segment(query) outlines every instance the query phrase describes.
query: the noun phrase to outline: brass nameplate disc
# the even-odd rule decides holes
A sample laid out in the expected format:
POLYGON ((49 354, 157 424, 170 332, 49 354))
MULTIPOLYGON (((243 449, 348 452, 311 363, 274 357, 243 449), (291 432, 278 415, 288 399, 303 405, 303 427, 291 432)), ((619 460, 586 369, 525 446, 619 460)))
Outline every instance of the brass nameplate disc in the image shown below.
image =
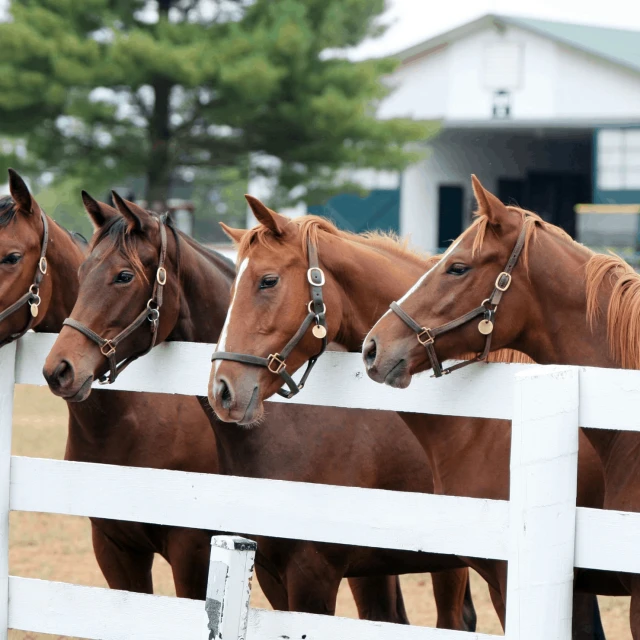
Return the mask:
POLYGON ((320 325, 315 325, 312 329, 312 333, 316 338, 321 339, 325 338, 327 334, 326 328, 324 326, 320 325))
POLYGON ((479 332, 484 335, 488 335, 492 333, 494 326, 490 320, 484 319, 479 323, 478 328, 479 332))

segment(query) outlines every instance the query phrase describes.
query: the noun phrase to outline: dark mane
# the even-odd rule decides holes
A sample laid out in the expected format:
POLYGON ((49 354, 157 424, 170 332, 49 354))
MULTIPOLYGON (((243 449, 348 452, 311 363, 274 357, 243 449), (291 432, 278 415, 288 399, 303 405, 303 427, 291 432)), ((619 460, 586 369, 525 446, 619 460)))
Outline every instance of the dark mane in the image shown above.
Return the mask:
POLYGON ((4 196, 0 198, 0 227, 4 227, 8 225, 15 217, 17 212, 17 208, 11 196, 4 196))

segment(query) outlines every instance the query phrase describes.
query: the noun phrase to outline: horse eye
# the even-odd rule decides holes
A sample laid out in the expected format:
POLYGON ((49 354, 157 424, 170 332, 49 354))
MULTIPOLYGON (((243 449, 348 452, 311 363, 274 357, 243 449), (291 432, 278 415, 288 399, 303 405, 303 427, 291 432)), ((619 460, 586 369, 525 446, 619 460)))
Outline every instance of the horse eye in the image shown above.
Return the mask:
POLYGON ((1 263, 4 264, 14 265, 18 263, 21 259, 22 255, 16 252, 12 252, 14 253, 9 254, 2 259, 1 263))
POLYGON ((114 279, 114 283, 128 283, 132 281, 134 277, 134 274, 128 271, 121 271, 114 279))
POLYGON ((468 272, 472 268, 464 264, 458 263, 454 263, 448 268, 446 273, 453 275, 460 276, 458 275, 463 275, 468 272))
POLYGON ((279 281, 279 276, 268 275, 263 277, 260 282, 259 289, 266 289, 275 287, 279 281))

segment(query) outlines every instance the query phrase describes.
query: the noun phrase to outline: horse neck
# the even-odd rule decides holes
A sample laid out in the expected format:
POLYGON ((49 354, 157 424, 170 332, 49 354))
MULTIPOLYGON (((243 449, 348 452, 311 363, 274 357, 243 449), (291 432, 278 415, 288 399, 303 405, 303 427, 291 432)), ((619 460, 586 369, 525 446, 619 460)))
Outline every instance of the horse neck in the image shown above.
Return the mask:
POLYGON ((166 340, 172 341, 205 342, 217 342, 224 323, 230 300, 230 289, 235 274, 222 256, 206 250, 193 240, 176 232, 173 244, 174 258, 172 263, 177 264, 177 249, 180 254, 180 262, 178 274, 180 292, 178 319, 166 340), (178 249, 176 242, 181 243, 178 249))
POLYGON ((49 243, 47 247, 47 255, 48 273, 51 280, 51 297, 41 322, 34 327, 34 331, 58 333, 61 329, 63 321, 70 315, 78 294, 78 280, 77 271, 84 258, 82 251, 70 235, 49 218, 49 243))
MULTIPOLYGON (((333 282, 337 285, 340 302, 340 319, 338 332, 333 340, 351 351, 360 351, 364 337, 377 320, 386 312, 390 303, 404 294, 427 268, 414 256, 391 253, 372 246, 365 240, 356 242, 321 232, 318 239, 318 254, 322 268, 328 272, 333 282)), ((330 317, 333 310, 329 308, 326 315, 330 317)))
MULTIPOLYGON (((533 299, 528 306, 528 324, 524 332, 522 344, 510 345, 524 352, 540 364, 558 364, 612 368, 621 367, 610 355, 607 335, 607 309, 611 292, 610 278, 605 278, 599 293, 600 308, 604 310, 590 327, 587 316, 585 268, 592 254, 589 250, 577 244, 539 230, 539 237, 532 243, 529 254, 530 269, 528 286, 533 293, 533 299), (549 269, 553 268, 553 277, 549 277, 549 269)), ((599 429, 584 431, 606 466, 613 444, 620 433, 599 429)))

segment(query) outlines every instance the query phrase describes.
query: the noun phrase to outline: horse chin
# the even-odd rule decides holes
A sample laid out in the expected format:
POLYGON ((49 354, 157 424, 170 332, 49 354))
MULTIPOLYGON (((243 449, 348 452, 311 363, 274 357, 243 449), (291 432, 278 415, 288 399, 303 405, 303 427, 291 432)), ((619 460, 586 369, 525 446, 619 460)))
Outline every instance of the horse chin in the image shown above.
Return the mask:
POLYGON ((89 375, 76 392, 69 395, 57 394, 68 402, 83 402, 88 398, 92 391, 93 375, 89 375))
POLYGON ((394 365, 394 366, 385 377, 384 382, 385 384, 394 388, 402 389, 406 388, 410 385, 412 378, 407 362, 403 358, 394 365))

